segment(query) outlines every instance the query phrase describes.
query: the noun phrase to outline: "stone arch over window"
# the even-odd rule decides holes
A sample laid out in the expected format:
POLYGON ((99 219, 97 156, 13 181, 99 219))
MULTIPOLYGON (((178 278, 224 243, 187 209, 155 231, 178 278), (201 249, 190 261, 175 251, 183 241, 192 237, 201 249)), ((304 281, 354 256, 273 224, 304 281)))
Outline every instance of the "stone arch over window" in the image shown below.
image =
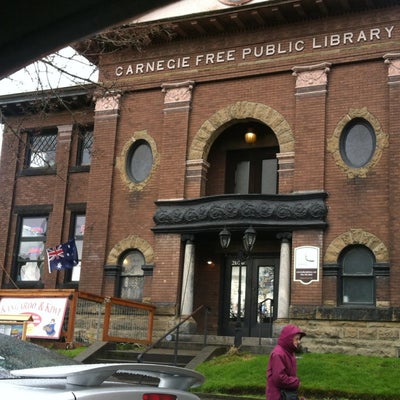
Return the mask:
POLYGON ((379 161, 383 153, 384 148, 388 146, 388 135, 384 133, 378 119, 365 108, 359 109, 350 109, 348 113, 341 119, 337 125, 331 138, 328 139, 327 149, 332 155, 337 165, 342 168, 349 178, 360 177, 364 178, 371 169, 374 168, 379 161), (354 168, 346 164, 346 163, 343 159, 341 152, 340 143, 341 137, 348 124, 355 119, 359 119, 367 121, 371 126, 374 131, 376 138, 375 152, 367 164, 359 168, 354 168))
POLYGON ((159 156, 155 140, 150 136, 146 130, 141 131, 136 131, 132 137, 125 144, 122 150, 120 155, 116 159, 116 167, 119 169, 122 181, 124 182, 130 191, 141 191, 147 184, 154 174, 157 167, 159 163, 159 156), (146 178, 139 182, 133 181, 129 175, 127 165, 131 152, 133 146, 140 141, 147 144, 151 150, 153 160, 151 168, 146 178))
POLYGON ((324 258, 324 264, 336 264, 341 253, 348 245, 363 245, 369 248, 373 253, 377 263, 389 263, 389 253, 387 248, 383 242, 376 236, 369 232, 359 229, 352 229, 340 235, 331 242, 326 251, 324 258))
POLYGON ((110 252, 107 259, 107 264, 112 265, 116 265, 122 253, 130 249, 136 249, 140 251, 143 255, 145 259, 145 264, 153 264, 154 260, 154 251, 151 245, 145 240, 135 235, 131 235, 117 243, 110 252))
POLYGON ((278 140, 280 149, 280 153, 294 152, 294 137, 291 129, 285 118, 276 110, 263 104, 245 101, 240 101, 218 111, 203 123, 193 140, 190 146, 188 160, 194 160, 207 159, 209 151, 214 141, 218 136, 222 127, 229 123, 239 120, 250 118, 258 120, 264 123, 272 129, 278 140))

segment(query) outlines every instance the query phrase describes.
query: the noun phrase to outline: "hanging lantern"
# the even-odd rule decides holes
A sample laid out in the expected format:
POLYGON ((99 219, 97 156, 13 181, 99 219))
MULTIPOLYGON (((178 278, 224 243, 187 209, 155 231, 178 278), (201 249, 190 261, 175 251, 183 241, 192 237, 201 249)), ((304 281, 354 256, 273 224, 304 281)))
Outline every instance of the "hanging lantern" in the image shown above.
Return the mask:
POLYGON ((243 236, 243 246, 246 252, 246 253, 250 253, 252 250, 256 240, 256 232, 253 227, 248 227, 250 228, 247 228, 243 236))
POLYGON ((252 128, 249 128, 246 132, 244 136, 245 142, 249 144, 255 143, 257 139, 257 135, 256 134, 252 128))
POLYGON ((231 237, 231 233, 225 227, 219 234, 220 244, 223 249, 227 249, 230 243, 231 237))

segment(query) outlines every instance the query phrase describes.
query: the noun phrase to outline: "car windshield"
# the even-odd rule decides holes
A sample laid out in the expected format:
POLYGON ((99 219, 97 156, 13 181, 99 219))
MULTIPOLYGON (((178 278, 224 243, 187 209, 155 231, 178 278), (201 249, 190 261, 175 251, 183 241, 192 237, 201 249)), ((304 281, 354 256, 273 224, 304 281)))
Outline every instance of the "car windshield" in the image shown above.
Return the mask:
POLYGON ((26 341, 2 334, 0 334, 0 379, 9 378, 9 370, 62 365, 80 364, 80 363, 53 350, 48 349, 44 347, 36 345, 30 342, 26 341))

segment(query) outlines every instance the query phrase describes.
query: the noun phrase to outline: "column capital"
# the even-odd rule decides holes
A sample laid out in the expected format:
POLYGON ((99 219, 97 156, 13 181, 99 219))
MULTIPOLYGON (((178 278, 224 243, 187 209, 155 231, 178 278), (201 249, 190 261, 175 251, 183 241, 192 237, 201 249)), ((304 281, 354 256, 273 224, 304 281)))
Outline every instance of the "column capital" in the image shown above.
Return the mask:
POLYGON ((162 91, 165 95, 164 100, 165 108, 176 108, 180 106, 184 107, 189 105, 192 99, 192 94, 195 83, 196 82, 191 80, 177 83, 164 83, 161 85, 162 91))
POLYGON ((282 242, 288 242, 292 237, 292 233, 290 232, 281 232, 276 235, 277 239, 282 240, 282 242))
POLYGON ((190 234, 183 234, 182 237, 182 241, 190 244, 194 243, 194 235, 190 234))
POLYGON ((383 57, 385 61, 383 62, 388 65, 388 77, 390 82, 389 83, 396 81, 400 81, 400 53, 388 53, 383 56, 383 57))
POLYGON ((106 112, 115 111, 119 110, 120 106, 120 102, 121 94, 116 92, 110 92, 112 93, 107 93, 103 95, 95 96, 94 100, 96 101, 95 110, 96 114, 98 112, 106 112))
POLYGON ((312 65, 304 66, 294 66, 292 69, 293 73, 292 75, 296 77, 296 86, 297 94, 313 93, 320 92, 325 92, 328 81, 327 76, 328 72, 330 71, 331 63, 325 62, 320 63, 312 65))

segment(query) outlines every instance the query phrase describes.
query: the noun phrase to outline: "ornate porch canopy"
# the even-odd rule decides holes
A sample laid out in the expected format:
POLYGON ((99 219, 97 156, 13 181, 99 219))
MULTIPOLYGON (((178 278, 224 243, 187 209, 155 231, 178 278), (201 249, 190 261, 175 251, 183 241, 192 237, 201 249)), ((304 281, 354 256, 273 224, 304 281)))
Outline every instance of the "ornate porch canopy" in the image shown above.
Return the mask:
POLYGON ((314 228, 325 228, 327 225, 326 221, 327 209, 325 202, 327 196, 325 192, 308 193, 281 195, 262 195, 258 194, 238 195, 219 195, 186 200, 156 201, 157 209, 153 218, 155 223, 153 231, 167 233, 188 233, 213 230, 218 230, 225 226, 233 229, 251 226, 263 230, 294 230, 314 228))

